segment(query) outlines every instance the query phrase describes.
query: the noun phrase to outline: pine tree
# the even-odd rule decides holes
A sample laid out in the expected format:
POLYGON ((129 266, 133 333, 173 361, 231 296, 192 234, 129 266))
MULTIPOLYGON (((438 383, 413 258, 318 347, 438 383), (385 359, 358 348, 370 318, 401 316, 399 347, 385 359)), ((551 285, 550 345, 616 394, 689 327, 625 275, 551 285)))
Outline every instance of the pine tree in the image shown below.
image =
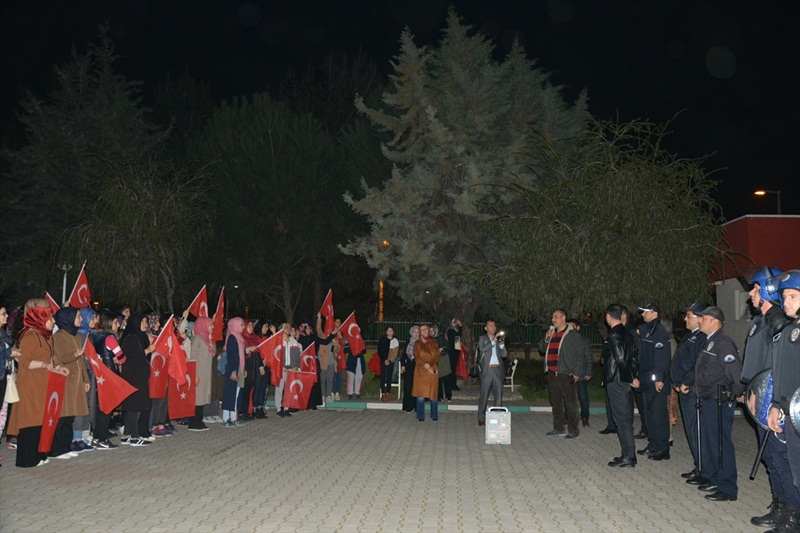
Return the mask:
POLYGON ((355 104, 379 130, 391 137, 381 149, 394 168, 381 187, 371 187, 362 181, 363 197, 349 193, 344 197, 351 207, 370 221, 371 233, 354 239, 341 249, 346 253, 364 257, 380 278, 387 279, 407 305, 417 306, 443 317, 454 314, 469 322, 478 308, 495 313, 493 296, 482 287, 474 273, 489 260, 499 260, 509 253, 506 243, 500 242, 487 230, 487 222, 521 210, 522 204, 508 189, 513 182, 533 186, 548 176, 525 165, 525 153, 534 150, 536 137, 546 137, 556 143, 570 143, 583 128, 587 117, 585 94, 571 106, 563 101, 559 89, 550 83, 547 74, 536 68, 517 45, 502 62, 494 59, 495 47, 487 38, 463 24, 451 8, 441 42, 432 48, 417 47, 409 29, 401 33, 400 51, 394 62, 390 89, 384 94, 382 107, 369 107, 360 99, 355 104))

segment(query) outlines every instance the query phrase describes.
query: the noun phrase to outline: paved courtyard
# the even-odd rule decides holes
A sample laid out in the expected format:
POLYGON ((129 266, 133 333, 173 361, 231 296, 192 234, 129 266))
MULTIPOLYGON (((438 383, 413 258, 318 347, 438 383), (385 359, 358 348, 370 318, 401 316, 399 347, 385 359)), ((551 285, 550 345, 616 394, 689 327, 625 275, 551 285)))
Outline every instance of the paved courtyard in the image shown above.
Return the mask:
POLYGON ((690 468, 690 456, 679 424, 676 428, 671 460, 660 462, 641 460, 635 469, 611 469, 605 463, 619 451, 616 435, 599 435, 605 417, 594 414, 591 424, 575 442, 543 435, 551 428, 549 413, 513 413, 511 445, 486 445, 474 412, 442 411, 439 421, 418 422, 413 415, 375 403, 366 408, 297 413, 283 420, 270 411, 268 420, 254 421, 236 429, 213 424, 208 432, 192 433, 181 427, 173 438, 161 438, 150 447, 88 452, 79 457, 30 469, 14 468, 14 451, 2 448, 5 459, 0 470, 0 530, 4 532, 234 532, 366 532, 389 531, 415 532, 628 531, 753 531, 748 518, 765 511, 770 499, 766 474, 762 468, 754 482, 746 479, 757 451, 753 431, 741 415, 736 417, 734 428, 740 488, 738 503, 712 503, 678 476, 690 468))

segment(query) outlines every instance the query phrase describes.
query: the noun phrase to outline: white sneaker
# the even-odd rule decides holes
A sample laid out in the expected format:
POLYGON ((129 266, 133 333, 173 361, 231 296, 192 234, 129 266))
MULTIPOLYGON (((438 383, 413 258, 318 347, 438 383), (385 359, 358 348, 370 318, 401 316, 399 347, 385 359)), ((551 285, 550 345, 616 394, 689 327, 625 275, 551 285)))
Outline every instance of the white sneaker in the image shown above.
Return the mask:
POLYGON ((340 401, 340 396, 338 392, 336 394, 335 392, 334 399, 336 401, 340 401))
POLYGON ((49 463, 49 458, 45 458, 45 459, 39 461, 39 463, 35 466, 41 466, 45 465, 49 463))
POLYGON ((216 415, 213 416, 214 423, 222 423, 224 422, 222 418, 220 416, 216 415))
POLYGON ((212 423, 216 423, 216 421, 210 416, 207 416, 203 417, 203 423, 208 424, 212 423))
POLYGON ((133 447, 140 447, 149 446, 151 443, 148 441, 141 438, 137 438, 135 439, 131 439, 130 444, 133 447))
POLYGON ((123 436, 120 441, 120 445, 130 445, 132 440, 130 436, 123 436))
POLYGON ((62 459, 60 460, 70 459, 77 456, 77 454, 74 454, 74 456, 71 452, 67 452, 53 458, 58 459, 62 459))

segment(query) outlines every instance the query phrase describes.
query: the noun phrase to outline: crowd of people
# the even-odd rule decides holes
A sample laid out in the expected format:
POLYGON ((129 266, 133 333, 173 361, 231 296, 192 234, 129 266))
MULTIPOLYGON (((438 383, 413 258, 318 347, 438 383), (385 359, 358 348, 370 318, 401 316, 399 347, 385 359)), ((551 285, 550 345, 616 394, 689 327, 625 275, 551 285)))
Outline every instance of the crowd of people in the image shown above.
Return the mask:
MULTIPOLYGON (((765 267, 752 277, 751 303, 757 311, 742 355, 735 341, 724 331, 725 317, 721 308, 694 303, 684 309, 686 332, 674 351, 657 304, 639 307, 643 321, 634 327, 625 306, 611 303, 603 313, 608 332, 603 346, 602 360, 608 424, 601 434, 617 434, 622 452, 607 464, 614 468, 635 468, 639 457, 654 461, 669 460, 672 447, 670 405, 678 406, 694 466, 681 476, 715 502, 736 501, 738 494, 736 458, 731 435, 736 404, 743 404, 758 425, 761 454, 771 480, 772 504, 767 515, 753 517, 750 523, 784 533, 800 530, 800 435, 788 423, 791 397, 800 389, 800 272, 765 267), (634 403, 642 416, 640 434, 634 434, 634 403), (769 372, 769 388, 746 387, 762 379, 769 372), (642 438, 648 443, 637 451, 635 440, 642 438)), ((117 313, 64 307, 53 313, 47 299, 32 299, 11 312, 0 306, 0 395, 4 400, 0 416, 0 434, 5 430, 16 453, 17 467, 45 465, 51 458, 70 459, 91 450, 112 450, 119 446, 146 447, 176 431, 168 414, 168 391, 153 379, 161 323, 158 314, 131 313, 127 308, 117 313), (117 406, 121 418, 99 407, 96 375, 85 353, 89 342, 101 363, 136 389, 117 406), (66 377, 60 413, 51 444, 43 452, 42 427, 47 400, 48 375, 52 370, 66 377), (13 380, 16 399, 4 393, 13 380), (119 445, 110 440, 114 433, 120 434, 119 445)), ((209 422, 237 428, 246 420, 267 418, 266 398, 272 383, 277 416, 285 418, 298 410, 282 402, 288 373, 301 368, 301 354, 313 344, 316 378, 305 406, 309 410, 339 400, 344 372, 348 399, 359 399, 366 370, 365 351, 353 353, 337 319, 327 331, 321 314, 314 325, 256 323, 236 317, 229 320, 223 344, 214 343, 214 322, 208 317, 192 317, 187 310, 174 327, 187 359, 196 362, 195 414, 179 421, 191 431, 207 431, 209 422), (277 367, 269 365, 258 349, 266 339, 281 334, 282 357, 277 367), (221 398, 219 412, 211 399, 221 398)), ((388 403, 395 369, 403 375, 403 410, 426 420, 425 402, 430 402, 430 420, 439 420, 438 402, 447 402, 458 389, 455 374, 461 348, 462 323, 454 318, 443 335, 435 325, 412 326, 404 349, 390 326, 378 342, 376 374, 380 377, 381 401, 388 403)), ((562 308, 552 312, 550 328, 539 343, 552 405, 553 427, 546 435, 574 441, 588 424, 588 396, 584 388, 592 373, 591 345, 562 308)), ((477 342, 476 365, 480 381, 478 424, 483 427, 491 392, 496 407, 502 405, 503 384, 510 359, 503 334, 490 319, 477 342)))

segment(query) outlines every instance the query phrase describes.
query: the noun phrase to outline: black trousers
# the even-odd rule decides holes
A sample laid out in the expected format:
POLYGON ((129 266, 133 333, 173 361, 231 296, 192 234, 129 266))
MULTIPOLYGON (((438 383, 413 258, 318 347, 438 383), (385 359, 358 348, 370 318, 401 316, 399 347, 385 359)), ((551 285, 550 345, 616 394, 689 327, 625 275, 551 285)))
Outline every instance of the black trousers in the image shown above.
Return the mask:
POLYGON ((108 430, 111 416, 105 413, 98 407, 95 419, 95 426, 93 429, 93 438, 99 441, 107 440, 109 436, 108 430))
POLYGON ((67 417, 60 417, 55 432, 50 452, 47 454, 51 457, 55 457, 70 452, 70 448, 72 441, 72 427, 75 416, 71 416, 67 417))
POLYGON ((17 436, 16 466, 24 468, 34 467, 38 465, 40 461, 47 459, 47 454, 38 452, 38 448, 42 426, 34 426, 25 428, 19 429, 17 436))
POLYGON ((403 411, 416 411, 416 399, 412 396, 413 383, 413 379, 415 368, 415 361, 408 361, 405 365, 405 371, 403 375, 403 403, 402 407, 403 411))
POLYGON ((381 359, 381 393, 387 393, 391 392, 391 380, 394 368, 394 365, 390 361, 388 365, 386 363, 389 359, 385 360, 381 359))
POLYGON ((644 405, 645 420, 647 428, 648 442, 647 448, 652 452, 661 452, 669 450, 669 442, 670 426, 668 410, 668 390, 664 390, 660 393, 656 392, 655 388, 642 390, 642 398, 644 405))
POLYGON ((681 412, 681 416, 687 440, 694 462, 694 468, 699 471, 698 438, 697 426, 698 418, 697 413, 696 394, 692 389, 689 393, 685 394, 679 393, 679 404, 681 412))
POLYGON ((643 399, 642 392, 634 390, 633 396, 636 404, 636 407, 639 413, 641 425, 641 434, 649 435, 648 431, 648 427, 646 421, 644 405, 643 399))

